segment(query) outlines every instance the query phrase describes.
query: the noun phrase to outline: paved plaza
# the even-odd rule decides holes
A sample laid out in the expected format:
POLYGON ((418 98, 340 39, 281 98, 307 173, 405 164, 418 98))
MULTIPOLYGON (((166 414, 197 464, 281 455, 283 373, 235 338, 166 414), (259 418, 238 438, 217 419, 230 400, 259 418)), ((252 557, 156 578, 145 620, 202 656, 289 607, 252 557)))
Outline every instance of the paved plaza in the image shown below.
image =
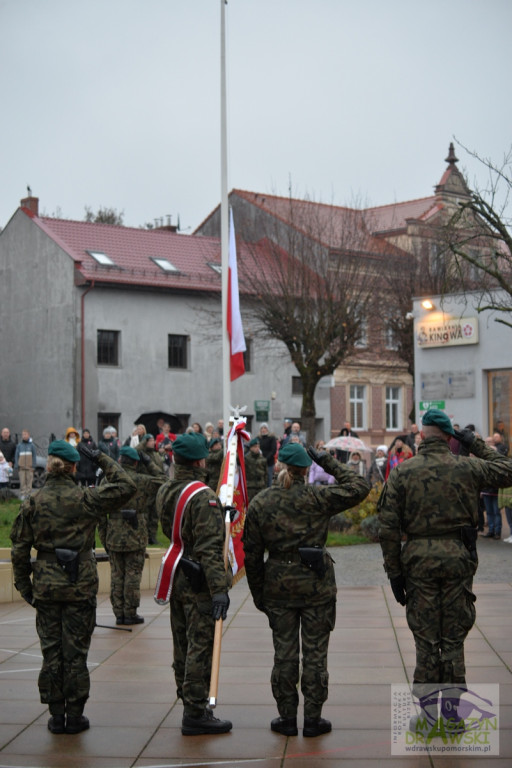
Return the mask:
MULTIPOLYGON (((37 680, 41 659, 32 608, 21 602, 0 604, 0 766, 106 768, 201 766, 272 768, 381 768, 385 766, 451 768, 510 768, 512 756, 512 545, 488 540, 480 542, 481 567, 474 587, 477 595, 477 622, 465 644, 469 684, 498 683, 500 694, 500 738, 499 757, 391 756, 391 685, 410 682, 414 666, 414 642, 405 620, 404 609, 395 602, 383 571, 379 545, 333 549, 339 583, 337 624, 331 638, 329 657, 330 688, 323 714, 333 721, 333 732, 315 739, 304 739, 300 727, 298 736, 286 738, 270 731, 269 725, 276 712, 270 688, 270 673, 273 656, 271 637, 265 616, 255 609, 244 578, 231 591, 231 607, 224 628, 217 715, 234 721, 233 731, 226 735, 187 737, 181 735, 182 704, 176 700, 171 664, 172 646, 169 623, 169 608, 156 605, 149 591, 144 592, 140 612, 147 621, 128 632, 105 628, 95 629, 89 657, 92 687, 85 713, 91 721, 91 729, 79 735, 53 735, 47 730, 48 709, 38 701, 37 680)), ((110 603, 106 595, 99 595, 97 623, 115 625, 110 603)), ((303 719, 299 708, 299 727, 303 719)))

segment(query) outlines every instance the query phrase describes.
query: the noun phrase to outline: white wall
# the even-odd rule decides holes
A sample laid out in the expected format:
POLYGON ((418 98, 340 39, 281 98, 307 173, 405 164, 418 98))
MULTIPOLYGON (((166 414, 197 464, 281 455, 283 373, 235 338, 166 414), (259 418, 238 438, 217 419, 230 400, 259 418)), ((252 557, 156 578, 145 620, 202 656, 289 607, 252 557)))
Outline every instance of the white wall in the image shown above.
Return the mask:
MULTIPOLYGON (((487 312, 477 313, 479 293, 470 293, 465 297, 461 295, 440 296, 431 297, 436 309, 430 313, 421 307, 421 298, 414 299, 415 355, 415 395, 416 411, 420 419, 419 403, 424 399, 421 384, 423 374, 441 373, 464 371, 474 371, 474 395, 470 397, 445 398, 445 409, 448 415, 462 427, 469 423, 474 423, 478 432, 485 436, 491 432, 493 425, 489 423, 489 398, 487 375, 488 371, 512 369, 512 329, 495 320, 501 313, 487 312), (479 340, 477 344, 428 348, 420 348, 416 339, 420 327, 425 318, 432 317, 434 312, 441 319, 449 317, 460 318, 477 318, 479 340)), ((510 315, 505 317, 510 322, 510 315)))

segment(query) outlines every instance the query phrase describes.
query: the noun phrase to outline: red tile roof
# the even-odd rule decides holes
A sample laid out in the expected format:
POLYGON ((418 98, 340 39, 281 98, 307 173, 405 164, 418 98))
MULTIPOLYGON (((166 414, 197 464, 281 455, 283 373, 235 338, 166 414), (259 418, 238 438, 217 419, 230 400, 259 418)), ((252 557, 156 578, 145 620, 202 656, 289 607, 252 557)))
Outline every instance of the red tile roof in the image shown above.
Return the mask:
POLYGON ((216 238, 184 235, 162 230, 148 230, 101 224, 32 216, 32 220, 74 260, 77 269, 87 281, 144 286, 221 291, 221 276, 208 265, 209 261, 220 265, 221 259, 220 240, 216 238), (104 252, 114 262, 115 266, 102 266, 89 254, 88 250, 104 252), (180 272, 165 272, 153 262, 152 257, 167 260, 180 272))
MULTIPOLYGON (((270 213, 276 218, 289 224, 292 215, 295 228, 305 233, 313 231, 320 233, 318 240, 324 246, 335 249, 345 248, 367 253, 384 255, 399 251, 393 246, 374 236, 374 223, 394 220, 405 227, 405 221, 395 209, 401 206, 383 206, 386 210, 381 213, 379 208, 362 210, 330 205, 309 200, 301 200, 257 193, 234 189, 231 194, 239 196, 254 205, 270 213)), ((425 204, 418 209, 425 210, 425 204)), ((418 210, 410 206, 409 210, 418 210)))
MULTIPOLYGON (((178 234, 174 232, 158 230, 149 230, 36 216, 26 209, 22 208, 25 214, 74 261, 76 268, 85 281, 94 281, 101 284, 145 286, 159 289, 207 291, 221 293, 221 275, 209 264, 221 265, 221 246, 219 238, 178 234), (102 266, 87 251, 97 251, 105 253, 114 262, 115 266, 102 266), (153 262, 154 258, 168 260, 180 272, 165 272, 153 262)), ((240 292, 246 294, 254 293, 255 288, 251 280, 251 272, 271 275, 275 267, 275 246, 269 248, 265 240, 249 245, 237 240, 237 258, 240 275, 240 292)), ((290 257, 282 249, 278 249, 283 268, 290 257)))

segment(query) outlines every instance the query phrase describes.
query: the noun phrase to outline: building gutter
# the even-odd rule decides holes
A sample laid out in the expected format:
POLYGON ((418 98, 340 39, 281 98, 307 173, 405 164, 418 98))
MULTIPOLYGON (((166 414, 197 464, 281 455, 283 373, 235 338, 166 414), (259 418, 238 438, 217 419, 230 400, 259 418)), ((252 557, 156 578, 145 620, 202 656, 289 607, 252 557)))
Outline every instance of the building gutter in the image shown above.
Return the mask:
POLYGON ((95 287, 95 281, 92 279, 90 286, 81 294, 81 426, 83 431, 85 425, 85 348, 85 296, 95 287))

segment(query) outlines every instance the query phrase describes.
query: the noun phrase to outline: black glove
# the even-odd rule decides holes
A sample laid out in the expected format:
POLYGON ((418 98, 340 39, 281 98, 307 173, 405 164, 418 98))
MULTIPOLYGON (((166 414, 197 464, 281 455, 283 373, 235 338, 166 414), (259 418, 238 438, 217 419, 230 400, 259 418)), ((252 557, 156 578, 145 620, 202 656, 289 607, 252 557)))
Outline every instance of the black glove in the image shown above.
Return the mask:
POLYGON ((79 442, 76 447, 79 453, 85 458, 90 460, 93 464, 98 465, 99 463, 99 458, 102 452, 98 449, 93 449, 89 448, 85 443, 79 442))
POLYGON ((312 446, 307 447, 307 452, 311 459, 326 471, 327 473, 332 474, 338 464, 337 460, 329 453, 325 451, 318 451, 312 446))
POLYGON ((230 600, 227 593, 218 593, 213 595, 212 600, 212 615, 214 620, 216 621, 219 619, 225 620, 227 616, 227 612, 230 604, 230 600))
POLYGON ((454 436, 466 449, 470 450, 475 438, 475 433, 471 430, 467 428, 461 430, 454 430, 454 436))
POLYGON ((30 606, 34 607, 34 600, 32 591, 30 591, 22 595, 22 597, 30 606))
POLYGON ((405 580, 405 576, 401 575, 390 579, 390 584, 395 598, 398 603, 404 606, 406 605, 405 580))
POLYGON ((140 462, 146 466, 149 466, 151 463, 151 459, 148 454, 145 453, 141 451, 139 454, 140 462))

